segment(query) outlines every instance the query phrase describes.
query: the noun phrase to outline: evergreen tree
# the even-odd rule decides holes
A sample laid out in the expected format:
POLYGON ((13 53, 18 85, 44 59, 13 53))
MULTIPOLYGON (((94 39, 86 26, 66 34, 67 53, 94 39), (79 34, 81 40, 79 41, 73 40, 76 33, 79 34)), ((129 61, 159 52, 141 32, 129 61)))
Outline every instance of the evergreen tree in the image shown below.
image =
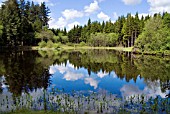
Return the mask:
POLYGON ((114 24, 115 27, 114 28, 115 33, 119 34, 118 35, 118 45, 123 45, 123 36, 122 29, 125 22, 125 17, 123 16, 119 17, 118 18, 118 19, 114 24))
POLYGON ((165 27, 170 28, 170 14, 166 12, 163 14, 163 22, 165 27))
POLYGON ((133 18, 130 13, 128 15, 127 13, 127 18, 123 26, 122 30, 123 38, 124 46, 126 47, 130 47, 131 45, 131 40, 133 36, 132 32, 133 34, 133 29, 132 25, 133 21, 133 18))
POLYGON ((48 21, 50 20, 49 15, 50 11, 48 7, 47 8, 44 1, 42 4, 41 2, 40 10, 41 14, 41 18, 40 16, 42 23, 43 26, 48 26, 48 21))
POLYGON ((3 25, 5 29, 6 36, 7 40, 6 38, 6 43, 10 46, 17 46, 20 42, 19 43, 20 37, 21 32, 20 34, 21 19, 21 15, 18 3, 17 4, 17 0, 9 0, 5 2, 5 8, 3 10, 3 25))

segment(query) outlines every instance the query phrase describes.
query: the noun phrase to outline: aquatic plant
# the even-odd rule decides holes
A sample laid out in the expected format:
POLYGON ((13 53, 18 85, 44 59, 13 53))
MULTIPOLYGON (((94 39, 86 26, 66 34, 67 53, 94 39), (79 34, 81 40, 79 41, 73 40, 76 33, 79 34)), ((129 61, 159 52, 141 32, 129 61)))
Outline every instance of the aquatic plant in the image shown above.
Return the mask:
POLYGON ((147 113, 145 112, 152 113, 170 113, 170 100, 169 98, 165 98, 163 99, 159 97, 153 98, 148 98, 144 95, 140 95, 121 98, 115 96, 114 94, 110 93, 100 93, 90 92, 86 95, 82 94, 84 93, 74 91, 74 90, 70 93, 65 93, 63 88, 62 90, 56 89, 53 88, 51 92, 49 92, 45 90, 43 90, 41 95, 39 96, 34 96, 30 94, 23 94, 23 95, 19 97, 13 96, 5 96, 0 102, 1 107, 0 108, 0 113, 8 112, 12 112, 16 110, 26 109, 31 110, 48 110, 63 113, 61 112, 78 113, 82 112, 86 113, 90 112, 99 113, 124 113, 122 112, 131 113, 147 113))

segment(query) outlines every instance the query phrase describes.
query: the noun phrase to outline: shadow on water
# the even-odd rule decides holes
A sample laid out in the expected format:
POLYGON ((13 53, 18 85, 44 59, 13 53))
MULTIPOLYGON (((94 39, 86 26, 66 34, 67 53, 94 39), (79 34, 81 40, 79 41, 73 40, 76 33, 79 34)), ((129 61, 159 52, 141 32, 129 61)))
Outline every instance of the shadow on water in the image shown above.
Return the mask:
MULTIPOLYGON (((147 111, 162 113, 160 111, 168 111, 170 104, 169 100, 170 80, 170 58, 165 58, 153 56, 132 55, 131 53, 127 53, 119 52, 108 50, 81 50, 77 51, 73 50, 67 51, 8 51, 0 53, 0 89, 1 95, 0 101, 2 107, 2 104, 6 103, 4 110, 0 111, 1 112, 8 108, 9 110, 9 104, 14 110, 20 107, 24 106, 34 110, 51 110, 64 112, 71 111, 84 112, 89 111, 106 112, 110 112, 114 111, 118 112, 123 109, 130 112, 147 111), (106 92, 106 94, 102 94, 98 92, 94 94, 93 92, 88 94, 88 96, 85 96, 77 91, 73 94, 69 93, 64 93, 64 91, 60 91, 54 87, 54 91, 48 91, 48 88, 51 87, 51 77, 54 77, 49 71, 51 65, 63 65, 67 66, 68 62, 72 64, 75 69, 79 69, 83 68, 88 72, 88 76, 91 77, 95 74, 100 72, 110 74, 114 71, 118 79, 125 80, 128 84, 132 79, 135 84, 138 78, 143 79, 146 85, 156 91, 154 87, 158 87, 155 85, 159 85, 162 93, 167 93, 163 99, 159 96, 155 98, 150 99, 141 92, 139 92, 133 95, 126 93, 127 98, 116 98, 114 94, 106 92), (86 107, 94 107, 92 109, 86 107), (163 106, 159 107, 158 105, 163 106)), ((128 85, 123 85, 122 92, 127 88, 135 88, 128 85)), ((90 90, 87 92, 91 92, 90 90)))

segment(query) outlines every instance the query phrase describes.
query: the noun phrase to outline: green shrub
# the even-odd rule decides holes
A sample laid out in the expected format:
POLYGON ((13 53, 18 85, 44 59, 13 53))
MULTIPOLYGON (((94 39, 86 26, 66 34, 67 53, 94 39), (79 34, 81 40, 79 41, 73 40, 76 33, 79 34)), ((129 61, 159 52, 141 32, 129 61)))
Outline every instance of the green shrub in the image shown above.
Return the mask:
POLYGON ((68 46, 73 46, 73 44, 69 42, 65 44, 68 46))
POLYGON ((170 57, 170 50, 165 50, 164 53, 164 55, 169 55, 170 57))
POLYGON ((47 43, 47 47, 50 48, 54 47, 53 46, 53 43, 50 39, 47 43))
POLYGON ((56 49, 60 48, 61 44, 60 43, 56 43, 52 46, 56 49))
POLYGON ((84 42, 80 42, 80 46, 85 46, 87 44, 84 42))
POLYGON ((38 43, 38 46, 41 48, 46 47, 47 43, 44 41, 42 41, 38 43))

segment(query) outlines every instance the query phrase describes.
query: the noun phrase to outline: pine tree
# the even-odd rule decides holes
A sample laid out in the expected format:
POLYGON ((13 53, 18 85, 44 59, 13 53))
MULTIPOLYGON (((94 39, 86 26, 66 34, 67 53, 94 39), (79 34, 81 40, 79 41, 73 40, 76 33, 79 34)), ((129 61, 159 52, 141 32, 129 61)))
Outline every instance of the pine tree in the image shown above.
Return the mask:
POLYGON ((21 15, 19 7, 19 3, 18 5, 17 0, 9 0, 5 2, 5 7, 3 13, 4 11, 3 15, 4 13, 3 18, 3 25, 5 29, 6 39, 7 37, 6 41, 8 45, 9 44, 11 46, 15 46, 19 45, 20 41, 19 43, 20 37, 20 33, 19 29, 20 31, 21 21, 21 15))
POLYGON ((123 26, 122 30, 123 38, 124 46, 126 47, 130 47, 131 45, 131 40, 133 36, 132 32, 133 34, 133 26, 132 28, 133 19, 130 13, 128 15, 127 13, 127 18, 123 26))
POLYGON ((118 20, 114 23, 114 32, 118 34, 118 45, 123 45, 123 36, 122 29, 125 22, 125 17, 123 16, 119 17, 118 16, 118 20))
POLYGON ((102 32, 104 32, 105 24, 105 22, 103 20, 101 27, 102 25, 102 32))
POLYGON ((42 21, 42 25, 44 26, 48 26, 48 21, 50 20, 49 15, 50 11, 48 7, 47 8, 44 1, 43 4, 42 2, 40 8, 41 16, 42 17, 40 17, 42 21))

